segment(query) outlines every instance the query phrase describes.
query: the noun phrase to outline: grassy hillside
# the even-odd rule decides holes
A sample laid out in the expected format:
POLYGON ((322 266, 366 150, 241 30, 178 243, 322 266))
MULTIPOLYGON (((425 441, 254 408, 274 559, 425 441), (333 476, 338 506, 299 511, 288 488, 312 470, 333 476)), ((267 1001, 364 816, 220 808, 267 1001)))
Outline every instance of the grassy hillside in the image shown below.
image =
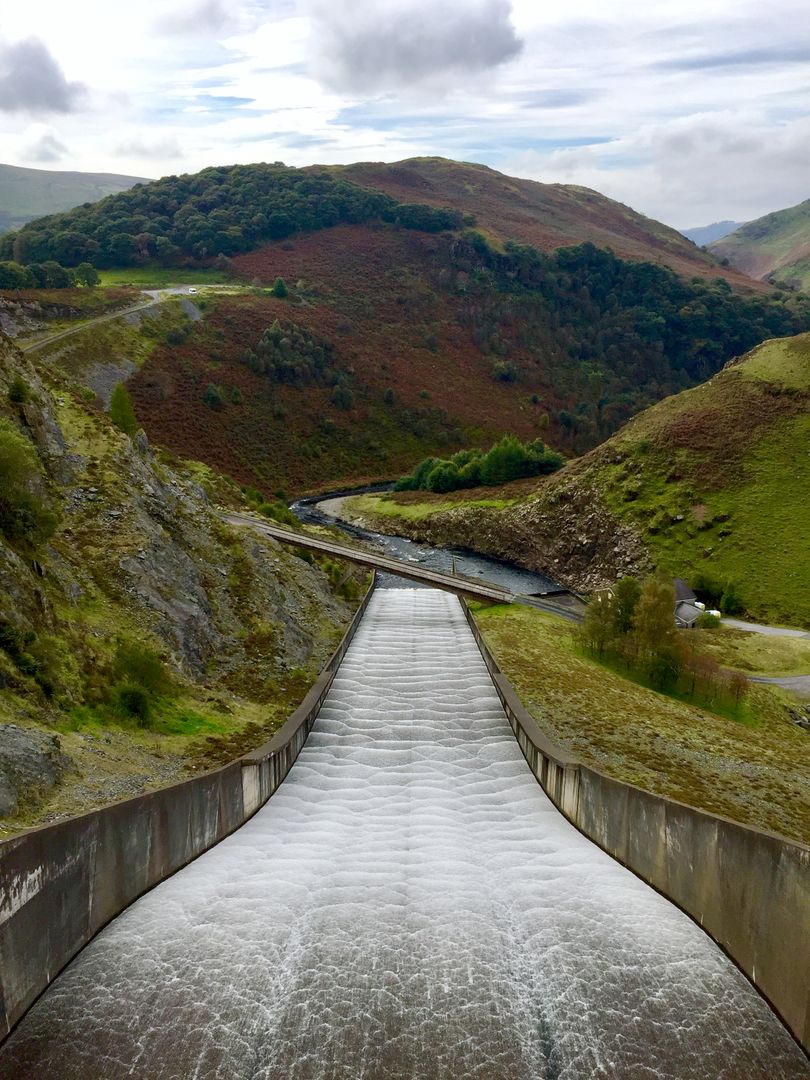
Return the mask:
MULTIPOLYGON (((480 505, 480 493, 471 492, 472 505, 465 504, 462 493, 454 493, 455 507, 401 518, 396 531, 467 545, 505 557, 585 588, 608 583, 625 572, 640 572, 654 565, 719 591, 732 581, 744 609, 752 616, 775 623, 810 626, 810 498, 810 334, 766 342, 704 384, 664 400, 638 416, 604 444, 537 485, 531 495, 522 494, 517 502, 496 508, 480 505)), ((387 526, 392 529, 396 502, 413 503, 413 497, 387 496, 387 526)), ((509 487, 496 489, 499 499, 509 500, 509 487)), ((419 502, 428 505, 432 497, 419 491, 419 502)))
POLYGON ((477 607, 476 619, 491 650, 543 731, 591 766, 614 777, 705 810, 806 842, 810 839, 810 771, 807 752, 808 733, 797 726, 777 694, 763 686, 755 686, 737 717, 722 716, 632 682, 581 652, 571 623, 527 609, 511 606, 477 607))
POLYGON ((0 233, 19 228, 32 219, 70 209, 87 202, 94 202, 107 196, 130 188, 137 183, 149 182, 143 178, 112 174, 41 170, 0 164, 0 233))
POLYGON ((240 495, 204 466, 181 465, 153 449, 143 435, 129 439, 55 366, 32 367, 0 333, 0 833, 161 785, 259 744, 293 709, 333 646, 352 609, 339 596, 356 595, 357 583, 341 582, 346 568, 308 562, 266 540, 223 526, 214 505, 240 505, 240 495))
POLYGON ((728 261, 730 265, 753 277, 774 281, 805 290, 810 289, 810 199, 799 205, 766 215, 742 226, 735 231, 710 245, 710 249, 717 258, 728 261))

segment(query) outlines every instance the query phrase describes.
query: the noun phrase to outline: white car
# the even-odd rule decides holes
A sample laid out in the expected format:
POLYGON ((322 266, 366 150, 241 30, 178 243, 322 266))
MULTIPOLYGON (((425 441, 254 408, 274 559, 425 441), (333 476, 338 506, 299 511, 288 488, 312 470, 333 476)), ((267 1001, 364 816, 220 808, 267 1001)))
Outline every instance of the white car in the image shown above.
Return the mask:
POLYGON ((191 287, 187 290, 189 294, 197 294, 198 291, 196 287, 191 287))

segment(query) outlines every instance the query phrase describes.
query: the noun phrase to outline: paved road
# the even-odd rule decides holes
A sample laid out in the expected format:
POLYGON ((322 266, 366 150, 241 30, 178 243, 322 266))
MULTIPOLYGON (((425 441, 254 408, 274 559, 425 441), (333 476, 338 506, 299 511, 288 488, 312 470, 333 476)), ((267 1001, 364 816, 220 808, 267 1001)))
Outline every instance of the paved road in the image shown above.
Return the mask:
MULTIPOLYGON (((115 320, 130 314, 150 309, 159 305, 166 301, 169 297, 188 294, 190 286, 186 285, 182 285, 155 290, 142 290, 151 300, 144 302, 90 319, 70 328, 28 344, 18 346, 22 352, 27 353, 37 351, 53 343, 94 326, 115 320)), ((215 286, 206 286, 208 290, 215 286)))
POLYGON ((725 617, 721 621, 723 625, 736 629, 771 636, 797 637, 800 638, 810 639, 810 632, 795 629, 771 626, 725 617))
POLYGON ((395 574, 408 579, 458 594, 492 601, 498 603, 521 603, 578 622, 582 620, 580 615, 556 603, 536 597, 519 596, 499 586, 476 579, 447 574, 428 569, 423 566, 366 550, 298 533, 247 514, 232 513, 224 515, 225 520, 232 525, 251 528, 280 542, 321 552, 351 561, 368 568, 395 574))
POLYGON ((810 700, 810 674, 806 675, 801 675, 777 677, 749 676, 749 681, 753 682, 770 684, 779 686, 792 692, 802 699, 810 700))

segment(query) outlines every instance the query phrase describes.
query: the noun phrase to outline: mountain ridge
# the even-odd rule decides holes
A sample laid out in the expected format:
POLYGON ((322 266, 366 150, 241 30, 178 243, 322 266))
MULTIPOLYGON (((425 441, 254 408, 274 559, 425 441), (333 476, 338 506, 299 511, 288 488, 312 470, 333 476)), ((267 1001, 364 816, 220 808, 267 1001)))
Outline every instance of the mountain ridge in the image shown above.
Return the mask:
POLYGON ((708 248, 718 258, 747 274, 769 282, 807 291, 810 287, 810 198, 792 207, 770 213, 747 223, 728 235, 711 243, 708 248))

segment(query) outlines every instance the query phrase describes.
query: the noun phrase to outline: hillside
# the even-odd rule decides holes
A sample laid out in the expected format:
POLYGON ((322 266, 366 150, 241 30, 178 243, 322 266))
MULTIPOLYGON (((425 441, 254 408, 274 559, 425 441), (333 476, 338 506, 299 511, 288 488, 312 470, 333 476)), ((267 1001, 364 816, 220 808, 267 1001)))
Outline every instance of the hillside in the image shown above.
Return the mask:
POLYGON ((752 277, 776 282, 804 290, 810 290, 810 198, 796 206, 766 215, 742 226, 728 236, 711 243, 710 250, 718 259, 727 260, 731 266, 752 277))
POLYGON ((351 225, 310 233, 234 259, 234 266, 251 279, 270 286, 280 274, 289 284, 286 298, 260 287, 224 292, 201 290, 196 299, 197 321, 106 325, 56 344, 36 361, 73 371, 79 384, 101 393, 112 377, 128 375, 138 418, 155 440, 181 455, 203 459, 243 485, 257 487, 269 496, 283 488, 289 495, 399 475, 428 453, 493 442, 509 430, 525 439, 539 437, 569 454, 593 447, 630 416, 661 396, 707 377, 732 356, 768 336, 809 326, 810 320, 797 303, 737 296, 724 285, 686 284, 665 268, 625 262, 587 245, 546 256, 523 248, 497 255, 481 241, 381 226, 351 225))
POLYGON ((593 190, 573 185, 549 184, 507 176, 483 165, 456 162, 441 158, 414 158, 391 164, 366 162, 332 169, 360 185, 382 191, 403 203, 422 203, 473 215, 478 229, 496 246, 512 241, 546 252, 584 242, 610 249, 624 259, 651 262, 669 267, 682 276, 725 277, 734 285, 751 289, 751 282, 739 274, 721 267, 719 261, 687 241, 681 233, 593 190))
POLYGON ((744 223, 727 220, 705 226, 690 228, 681 230, 682 234, 699 246, 707 245, 726 236, 741 227, 744 223))
POLYGON ((810 544, 810 456, 810 334, 766 342, 704 384, 664 400, 635 418, 605 443, 540 483, 521 481, 518 486, 440 497, 416 491, 379 500, 366 498, 358 511, 367 522, 381 506, 385 528, 437 542, 473 547, 547 573, 568 584, 587 589, 605 585, 626 573, 639 573, 657 565, 700 586, 715 601, 732 586, 743 611, 768 622, 810 627, 810 544), (487 493, 501 501, 500 506, 480 505, 487 493), (444 506, 431 514, 431 501, 444 506))
MULTIPOLYGON (((352 609, 330 586, 331 565, 313 566, 273 543, 223 526, 213 500, 239 506, 240 495, 202 466, 182 466, 152 448, 143 433, 129 439, 57 370, 36 371, 0 333, 0 832, 81 810, 166 783, 258 744, 285 718, 331 650, 352 609)), ((342 583, 340 595, 356 594, 355 582, 342 583)))
POLYGON ((70 209, 88 202, 94 202, 107 196, 130 188, 137 183, 149 183, 145 178, 103 173, 89 173, 32 169, 0 164, 0 233, 17 229, 32 219, 70 209))
POLYGON ((497 249, 509 241, 531 246, 545 252, 586 242, 611 249, 625 259, 666 265, 684 277, 725 278, 740 289, 764 290, 689 242, 678 232, 588 189, 512 178, 484 166, 423 157, 388 165, 377 163, 295 169, 278 163, 208 168, 195 175, 173 176, 34 222, 0 243, 0 257, 27 264, 53 260, 72 267, 86 260, 101 268, 155 262, 168 266, 253 251, 270 241, 339 225, 390 221, 402 228, 431 232, 454 231, 474 224, 497 249))

